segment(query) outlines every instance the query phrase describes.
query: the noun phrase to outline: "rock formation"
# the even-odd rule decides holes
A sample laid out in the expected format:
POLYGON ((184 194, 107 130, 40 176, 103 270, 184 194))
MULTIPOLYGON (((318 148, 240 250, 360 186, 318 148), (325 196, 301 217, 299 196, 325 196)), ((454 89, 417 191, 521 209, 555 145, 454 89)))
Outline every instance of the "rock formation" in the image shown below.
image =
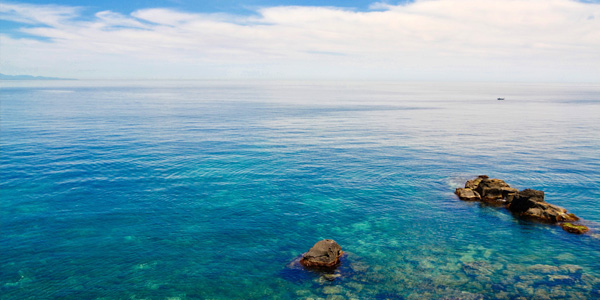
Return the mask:
POLYGON ((479 193, 484 201, 495 201, 510 202, 518 190, 510 187, 507 183, 502 180, 498 179, 491 179, 487 178, 482 180, 477 186, 475 190, 479 193))
POLYGON ((300 262, 303 266, 313 268, 335 268, 340 262, 340 257, 343 252, 341 246, 337 244, 334 240, 329 239, 325 239, 318 242, 307 252, 303 255, 300 262))
POLYGON ((573 224, 571 223, 564 223, 560 224, 561 228, 566 231, 571 233, 580 234, 586 233, 590 229, 586 227, 587 226, 573 224))
POLYGON ((455 192, 455 193, 459 198, 459 199, 467 201, 481 201, 481 197, 479 193, 471 189, 467 188, 457 188, 455 192))
POLYGON ((579 219, 573 214, 567 214, 567 210, 558 206, 550 204, 544 201, 544 192, 530 189, 525 189, 525 190, 518 192, 512 201, 508 204, 507 208, 522 217, 534 219, 545 222, 554 223, 568 221, 575 221, 579 219))
POLYGON ((513 197, 517 194, 518 190, 510 187, 507 183, 499 179, 490 179, 487 175, 482 175, 474 179, 467 181, 464 188, 457 188, 455 193, 461 200, 470 201, 484 201, 490 203, 506 204, 508 202, 512 201, 513 197))
MULTIPOLYGON (((519 217, 530 219, 553 224, 563 222, 579 221, 579 218, 573 214, 569 213, 564 208, 548 203, 544 201, 544 192, 531 189, 527 189, 520 191, 511 187, 502 180, 498 179, 491 179, 485 175, 481 175, 474 179, 467 181, 464 188, 457 188, 455 193, 461 200, 470 201, 478 201, 498 205, 502 205, 519 217)), ((588 227, 581 225, 576 225, 569 223, 562 223, 561 226, 564 230, 573 233, 584 233, 588 231, 588 227)))

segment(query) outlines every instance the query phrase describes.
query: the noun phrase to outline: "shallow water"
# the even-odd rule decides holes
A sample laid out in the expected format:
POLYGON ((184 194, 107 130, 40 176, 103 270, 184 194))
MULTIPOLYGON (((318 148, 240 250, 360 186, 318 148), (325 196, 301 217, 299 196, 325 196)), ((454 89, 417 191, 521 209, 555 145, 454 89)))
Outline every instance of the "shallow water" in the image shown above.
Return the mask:
POLYGON ((261 299, 265 298, 392 299, 531 299, 599 299, 600 291, 600 85, 410 83, 294 82, 3 82, 0 86, 1 113, 0 196, 0 299, 261 299), (582 236, 565 233, 560 227, 518 220, 504 209, 459 201, 452 191, 480 173, 503 179, 514 187, 544 189, 547 201, 564 207, 582 218, 592 231, 582 236), (347 253, 334 276, 305 271, 290 263, 320 239, 334 238, 347 253))

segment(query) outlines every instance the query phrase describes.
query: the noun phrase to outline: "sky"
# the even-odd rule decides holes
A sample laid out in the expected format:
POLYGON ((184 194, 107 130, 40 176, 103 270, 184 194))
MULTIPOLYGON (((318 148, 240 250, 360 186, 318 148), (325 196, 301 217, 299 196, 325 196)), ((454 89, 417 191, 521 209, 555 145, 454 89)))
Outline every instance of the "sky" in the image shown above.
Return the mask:
POLYGON ((0 1, 0 73, 12 75, 27 75, 91 79, 258 79, 452 81, 547 82, 585 82, 600 83, 600 1, 550 0, 420 0, 403 1, 253 0, 245 1, 225 0, 191 1, 187 0, 51 1, 42 0, 14 1, 0 1))

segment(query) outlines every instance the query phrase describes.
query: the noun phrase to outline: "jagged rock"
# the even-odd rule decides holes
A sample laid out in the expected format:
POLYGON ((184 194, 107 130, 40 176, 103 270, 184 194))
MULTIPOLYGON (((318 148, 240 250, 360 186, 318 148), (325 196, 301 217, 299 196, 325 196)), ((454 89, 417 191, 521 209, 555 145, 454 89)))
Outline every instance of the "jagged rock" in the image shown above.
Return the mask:
POLYGON ((503 188, 501 191, 504 199, 505 199, 507 203, 509 203, 513 201, 514 197, 518 193, 518 189, 514 188, 503 188))
MULTIPOLYGON (((489 204, 505 206, 516 215, 523 218, 535 219, 542 222, 553 223, 579 221, 578 217, 571 213, 567 213, 567 209, 548 203, 544 201, 544 192, 539 190, 527 189, 519 192, 516 188, 511 188, 505 181, 498 179, 492 179, 485 175, 481 175, 476 178, 467 181, 464 188, 456 188, 455 193, 461 200, 470 201, 481 201, 489 204)), ((589 230, 586 226, 569 223, 562 223, 561 226, 564 230, 571 233, 582 234, 589 230)))
POLYGON ((306 253, 302 257, 300 261, 301 264, 306 267, 317 268, 335 268, 340 262, 340 257, 343 252, 341 246, 337 244, 334 240, 329 239, 325 239, 318 242, 306 253))
POLYGON ((479 201, 481 200, 481 196, 475 191, 469 188, 458 188, 455 190, 455 194, 459 197, 459 199, 467 201, 479 201))
POLYGON ((544 201, 544 192, 530 189, 526 189, 517 193, 514 197, 513 201, 508 205, 508 209, 522 217, 535 219, 546 222, 553 223, 578 220, 578 218, 572 214, 568 214, 566 209, 555 205, 550 204, 544 201))
POLYGON ((562 223, 559 225, 563 228, 562 229, 570 233, 581 234, 585 233, 590 230, 589 229, 589 228, 583 225, 578 225, 570 223, 562 223))
POLYGON ((512 201, 518 190, 510 187, 507 183, 500 179, 483 178, 479 183, 475 189, 481 196, 482 200, 488 201, 505 200, 508 202, 512 201))
POLYGON ((544 203, 544 192, 542 191, 530 189, 525 189, 517 194, 513 199, 513 201, 509 204, 508 208, 512 211, 518 213, 522 213, 533 207, 538 203, 544 203))
POLYGON ((476 178, 471 180, 468 180, 465 185, 465 188, 472 189, 472 190, 476 189, 479 184, 482 180, 490 178, 486 175, 481 175, 476 178))
POLYGON ((570 221, 579 221, 580 219, 580 218, 576 216, 576 215, 572 213, 568 213, 567 215, 571 218, 570 221))
POLYGON ((468 180, 465 184, 465 188, 457 188, 455 193, 461 200, 472 201, 484 201, 488 203, 504 205, 510 202, 519 190, 510 187, 507 183, 499 179, 491 179, 486 175, 481 175, 474 179, 468 180))

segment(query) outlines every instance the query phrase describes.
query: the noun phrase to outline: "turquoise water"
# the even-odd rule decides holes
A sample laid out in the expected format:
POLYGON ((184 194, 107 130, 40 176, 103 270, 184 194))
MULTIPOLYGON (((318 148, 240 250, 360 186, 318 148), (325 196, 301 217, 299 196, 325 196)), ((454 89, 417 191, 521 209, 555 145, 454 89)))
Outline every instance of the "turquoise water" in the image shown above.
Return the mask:
POLYGON ((212 82, 68 82, 3 82, 0 86, 1 111, 0 192, 0 299, 490 299, 600 299, 600 85, 408 83, 212 82), (565 233, 560 227, 518 220, 504 209, 459 201, 453 194, 454 189, 480 173, 503 179, 514 187, 544 189, 547 201, 564 207, 582 218, 592 231, 582 236, 565 233), (341 267, 332 276, 303 270, 292 262, 320 239, 334 238, 346 253, 341 267))

